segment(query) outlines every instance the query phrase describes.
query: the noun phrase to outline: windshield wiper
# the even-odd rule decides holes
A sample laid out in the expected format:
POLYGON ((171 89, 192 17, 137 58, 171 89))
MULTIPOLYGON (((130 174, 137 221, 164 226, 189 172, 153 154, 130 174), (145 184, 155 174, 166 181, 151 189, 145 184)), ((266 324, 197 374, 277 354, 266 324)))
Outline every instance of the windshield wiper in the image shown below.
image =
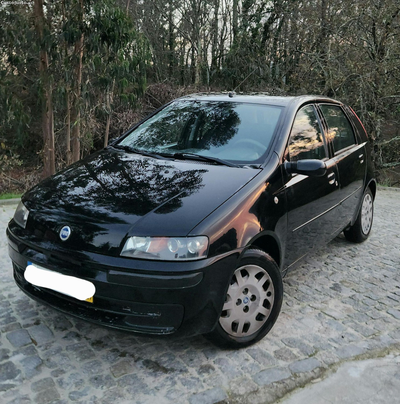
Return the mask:
POLYGON ((194 153, 186 152, 170 154, 171 153, 155 153, 149 152, 126 145, 116 144, 118 145, 112 145, 113 149, 114 148, 120 149, 128 152, 135 153, 148 157, 152 157, 158 159, 172 160, 175 159, 189 159, 208 162, 214 163, 231 167, 241 167, 241 166, 219 158, 200 155, 194 153))
POLYGON ((202 161, 211 162, 231 167, 241 167, 238 165, 225 160, 214 157, 205 156, 196 154, 194 153, 187 152, 183 152, 181 153, 174 153, 172 156, 175 158, 180 159, 184 159, 188 158, 189 159, 202 161))
POLYGON ((139 149, 127 145, 123 145, 117 144, 119 145, 112 145, 113 149, 114 148, 120 149, 125 151, 142 155, 148 157, 152 157, 157 159, 161 159, 172 160, 172 158, 168 157, 169 155, 168 154, 160 153, 154 153, 139 149))

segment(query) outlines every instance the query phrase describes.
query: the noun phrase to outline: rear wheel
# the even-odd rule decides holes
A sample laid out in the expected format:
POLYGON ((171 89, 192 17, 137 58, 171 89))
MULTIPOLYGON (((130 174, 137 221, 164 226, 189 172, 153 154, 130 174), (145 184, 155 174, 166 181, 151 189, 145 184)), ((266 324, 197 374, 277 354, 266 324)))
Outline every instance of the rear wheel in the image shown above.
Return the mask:
POLYGON ((262 251, 254 249, 249 249, 244 254, 230 281, 219 320, 214 330, 206 336, 219 346, 231 348, 241 348, 252 344, 260 340, 270 331, 278 316, 282 305, 283 291, 282 278, 278 267, 275 262, 269 255, 262 251))
POLYGON ((372 227, 373 219, 373 196, 370 188, 367 188, 364 194, 360 211, 354 224, 350 228, 345 230, 344 234, 347 240, 358 243, 365 241, 368 237, 370 233, 372 227))

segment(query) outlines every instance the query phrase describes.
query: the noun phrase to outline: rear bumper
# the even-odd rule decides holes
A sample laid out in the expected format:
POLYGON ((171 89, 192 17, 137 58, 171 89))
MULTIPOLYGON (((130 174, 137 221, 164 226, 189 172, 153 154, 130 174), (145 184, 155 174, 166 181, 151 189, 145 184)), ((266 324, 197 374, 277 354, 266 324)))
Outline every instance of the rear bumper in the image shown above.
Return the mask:
POLYGON ((9 246, 9 254, 13 263, 14 277, 17 284, 27 295, 41 303, 48 305, 64 313, 109 327, 141 333, 162 335, 176 333, 183 335, 192 335, 206 333, 213 329, 220 315, 229 280, 237 264, 240 252, 236 251, 231 254, 215 258, 189 262, 158 262, 111 257, 90 253, 86 254, 53 250, 53 246, 39 245, 31 245, 28 240, 18 236, 22 230, 11 221, 7 231, 9 246), (25 280, 24 273, 28 261, 51 270, 90 281, 95 285, 96 291, 92 303, 81 301, 48 289, 36 287, 25 280))

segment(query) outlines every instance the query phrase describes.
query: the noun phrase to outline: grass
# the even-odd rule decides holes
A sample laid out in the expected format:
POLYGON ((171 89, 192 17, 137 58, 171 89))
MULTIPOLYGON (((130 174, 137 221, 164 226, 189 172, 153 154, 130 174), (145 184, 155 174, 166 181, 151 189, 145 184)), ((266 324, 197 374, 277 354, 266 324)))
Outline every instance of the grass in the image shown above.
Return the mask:
POLYGON ((3 193, 5 194, 0 194, 0 200, 3 200, 16 198, 20 198, 22 194, 12 193, 3 193))

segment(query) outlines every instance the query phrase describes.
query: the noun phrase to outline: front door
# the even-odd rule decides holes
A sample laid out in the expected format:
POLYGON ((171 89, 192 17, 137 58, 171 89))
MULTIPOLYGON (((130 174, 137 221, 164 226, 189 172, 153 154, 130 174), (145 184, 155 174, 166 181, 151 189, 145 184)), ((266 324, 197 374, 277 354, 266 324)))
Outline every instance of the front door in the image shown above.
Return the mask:
POLYGON ((340 205, 338 171, 335 160, 329 157, 328 149, 322 129, 321 123, 316 112, 314 105, 306 105, 298 111, 293 124, 286 155, 286 159, 292 162, 307 159, 317 159, 325 162, 327 170, 324 176, 319 177, 296 174, 284 174, 288 212, 287 223, 287 238, 284 267, 287 267, 312 249, 327 242, 337 230, 337 218, 338 206, 340 205))

